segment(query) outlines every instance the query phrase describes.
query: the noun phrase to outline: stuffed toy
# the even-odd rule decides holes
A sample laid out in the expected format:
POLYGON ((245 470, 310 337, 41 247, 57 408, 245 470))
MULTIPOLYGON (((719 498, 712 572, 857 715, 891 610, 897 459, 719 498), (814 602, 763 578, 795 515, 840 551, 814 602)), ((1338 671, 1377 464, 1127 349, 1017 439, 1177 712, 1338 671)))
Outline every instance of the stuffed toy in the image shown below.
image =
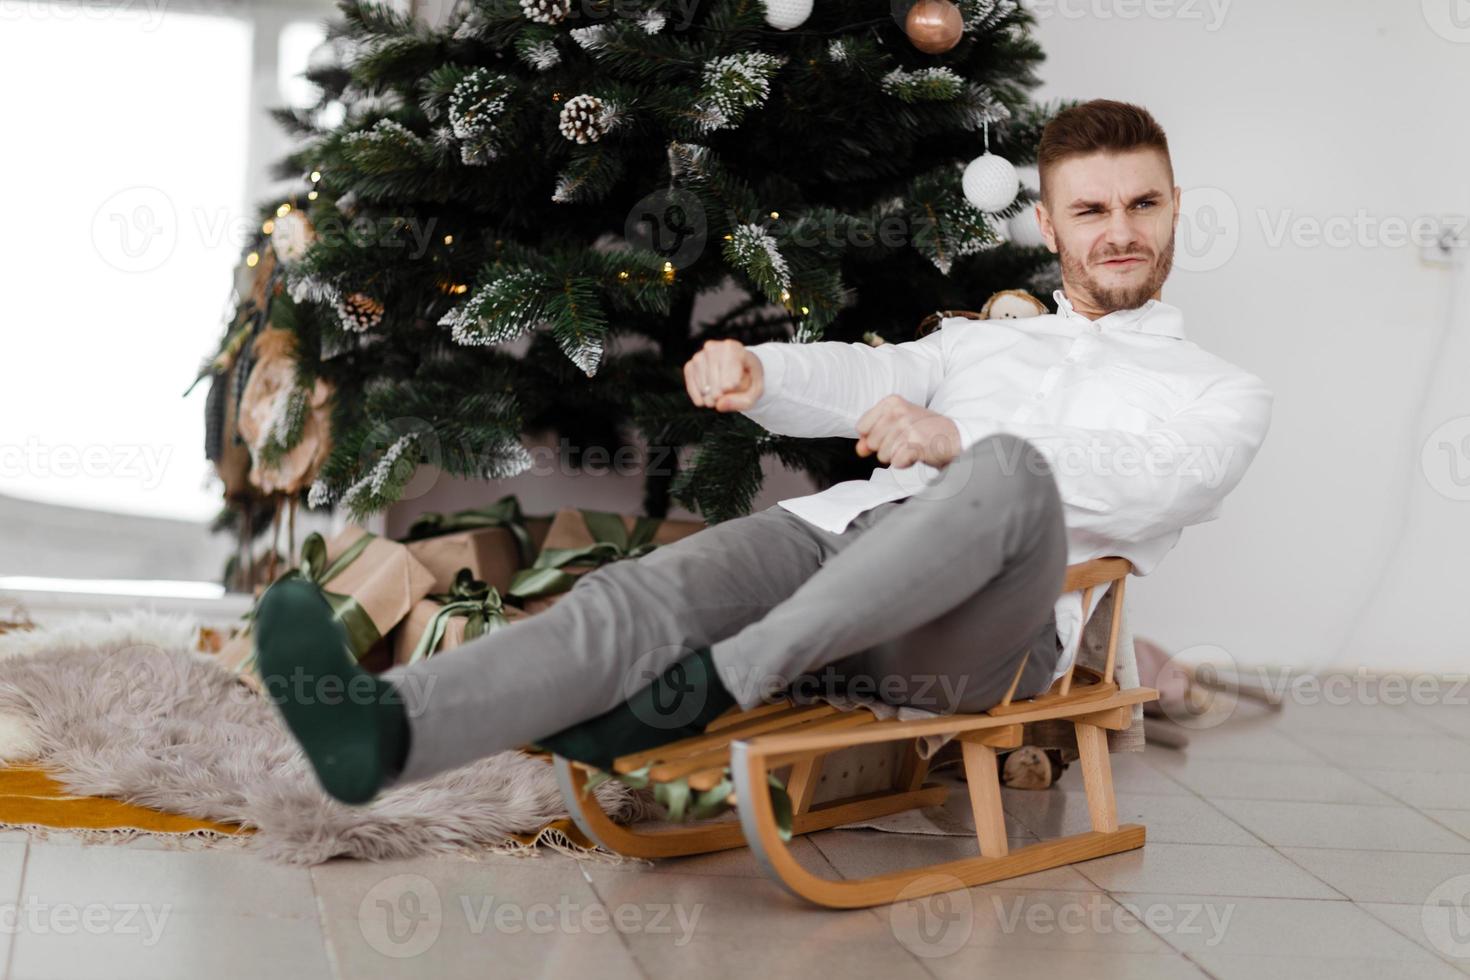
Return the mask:
POLYGON ((1049 312, 1042 302, 1024 290, 1014 289, 996 292, 988 299, 980 312, 982 319, 1011 319, 1026 318, 1043 315, 1049 312))

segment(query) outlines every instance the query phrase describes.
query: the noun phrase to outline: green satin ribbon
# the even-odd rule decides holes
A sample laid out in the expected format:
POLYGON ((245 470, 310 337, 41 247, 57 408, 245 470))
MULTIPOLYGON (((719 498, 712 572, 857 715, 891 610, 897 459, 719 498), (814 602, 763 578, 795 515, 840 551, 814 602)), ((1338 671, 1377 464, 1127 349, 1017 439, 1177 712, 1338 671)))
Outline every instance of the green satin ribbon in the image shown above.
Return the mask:
POLYGON ((326 542, 320 533, 314 532, 303 541, 299 566, 287 572, 281 579, 303 578, 317 585, 347 633, 349 645, 357 658, 364 656, 382 637, 378 628, 361 604, 353 596, 329 591, 326 586, 363 553, 376 537, 366 532, 329 563, 326 542))
POLYGON ((522 599, 539 597, 567 592, 575 584, 576 576, 562 570, 569 566, 599 566, 613 561, 641 557, 657 547, 652 539, 663 522, 660 518, 638 517, 630 533, 620 515, 607 512, 579 510, 595 543, 577 548, 544 548, 531 566, 514 574, 507 594, 522 599))
MULTIPOLYGON (((303 541, 299 566, 283 574, 278 581, 294 578, 305 578, 318 586, 334 612, 334 617, 342 623, 348 635, 349 645, 355 656, 360 659, 381 639, 381 633, 361 605, 351 596, 329 592, 324 587, 362 554, 376 536, 366 532, 335 559, 328 564, 326 541, 319 532, 313 532, 303 541)), ((256 661, 254 648, 238 669, 242 673, 254 668, 256 661)), ((253 608, 243 616, 247 624, 240 635, 247 636, 251 633, 255 612, 253 608)))
POLYGON ((471 571, 466 568, 459 571, 449 593, 430 596, 429 598, 442 604, 421 636, 409 659, 410 664, 429 657, 438 649, 450 619, 457 616, 467 618, 463 639, 468 641, 509 624, 502 599, 497 590, 481 581, 474 579, 471 571))
POLYGON ((517 497, 511 493, 485 507, 462 510, 448 515, 436 512, 423 513, 411 526, 404 540, 413 541, 467 531, 501 527, 510 531, 515 538, 520 555, 520 565, 530 565, 534 558, 535 548, 517 497))

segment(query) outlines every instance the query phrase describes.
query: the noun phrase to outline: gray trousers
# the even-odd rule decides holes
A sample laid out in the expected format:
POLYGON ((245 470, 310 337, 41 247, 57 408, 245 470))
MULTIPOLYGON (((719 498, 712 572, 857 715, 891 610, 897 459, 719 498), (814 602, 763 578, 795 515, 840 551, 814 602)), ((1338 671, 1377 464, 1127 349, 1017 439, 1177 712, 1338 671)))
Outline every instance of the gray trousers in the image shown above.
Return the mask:
POLYGON ((1059 493, 1045 458, 1029 444, 1005 434, 985 438, 950 464, 937 490, 872 507, 836 535, 776 506, 709 527, 638 559, 616 562, 588 572, 554 607, 457 648, 384 674, 402 693, 410 720, 411 746, 401 782, 414 781, 544 737, 614 708, 696 648, 708 646, 719 678, 745 709, 781 691, 865 696, 940 712, 984 710, 1001 701, 1024 655, 1029 655, 1016 696, 1040 694, 1050 683, 1060 654, 1053 609, 1064 581, 1067 547, 1059 493))

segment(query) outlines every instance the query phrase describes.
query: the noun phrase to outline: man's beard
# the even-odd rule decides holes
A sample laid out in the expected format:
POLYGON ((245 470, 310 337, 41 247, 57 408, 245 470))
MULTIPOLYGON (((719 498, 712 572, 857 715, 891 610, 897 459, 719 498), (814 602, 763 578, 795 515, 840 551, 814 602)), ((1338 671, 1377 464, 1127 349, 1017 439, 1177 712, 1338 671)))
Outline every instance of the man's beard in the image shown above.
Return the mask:
POLYGON ((1146 279, 1132 285, 1109 287, 1102 285, 1094 276, 1087 265, 1063 246, 1059 237, 1057 243, 1064 281, 1086 292, 1105 313, 1141 307, 1157 293, 1170 273, 1175 249, 1175 237, 1172 231, 1164 251, 1155 258, 1138 249, 1111 250, 1098 256, 1099 261, 1128 256, 1138 256, 1151 263, 1151 273, 1146 279))

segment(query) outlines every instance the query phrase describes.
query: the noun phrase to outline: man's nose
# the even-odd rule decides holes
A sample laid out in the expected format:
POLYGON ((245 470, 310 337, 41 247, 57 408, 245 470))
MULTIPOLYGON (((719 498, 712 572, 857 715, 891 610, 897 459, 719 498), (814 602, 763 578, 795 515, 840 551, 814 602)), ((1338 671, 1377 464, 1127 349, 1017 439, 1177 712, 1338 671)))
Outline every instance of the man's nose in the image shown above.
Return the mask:
POLYGON ((1110 211, 1105 234, 1106 241, 1118 251, 1126 251, 1142 240, 1133 213, 1126 207, 1110 211))

